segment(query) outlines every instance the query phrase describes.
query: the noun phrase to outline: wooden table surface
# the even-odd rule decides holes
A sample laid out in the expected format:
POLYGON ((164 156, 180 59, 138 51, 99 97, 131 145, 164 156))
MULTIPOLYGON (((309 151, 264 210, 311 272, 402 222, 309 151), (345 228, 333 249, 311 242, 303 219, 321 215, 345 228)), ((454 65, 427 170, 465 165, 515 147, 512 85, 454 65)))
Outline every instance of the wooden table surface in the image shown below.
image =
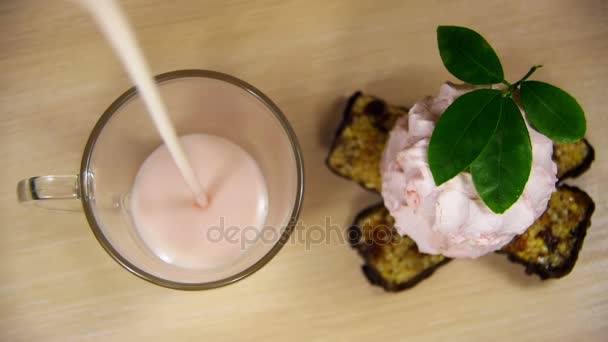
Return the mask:
POLYGON ((107 255, 94 239, 82 213, 62 213, 22 207, 16 203, 15 186, 20 177, 47 174, 75 174, 88 134, 104 109, 131 84, 89 17, 67 0, 4 0, 0 2, 0 213, 0 341, 58 340, 324 340, 478 340, 531 341, 548 340, 605 341, 608 334, 608 201, 606 146, 608 142, 608 2, 600 0, 474 1, 321 1, 123 0, 154 73, 187 68, 204 68, 230 73, 259 87, 284 110, 299 137, 306 165, 306 191, 301 224, 322 225, 326 219, 343 230, 358 211, 380 198, 329 172, 323 163, 346 96, 360 88, 397 104, 410 105, 418 98, 435 93, 444 80, 454 80, 441 64, 436 45, 435 29, 440 23, 470 26, 485 35, 501 56, 508 79, 520 78, 533 63, 546 65, 535 76, 568 89, 586 109, 589 140, 596 146, 597 158, 590 171, 574 182, 593 196, 598 208, 575 270, 563 280, 542 282, 524 274, 522 266, 509 263, 503 256, 491 255, 475 260, 456 260, 413 289, 392 295, 369 285, 361 273, 359 257, 334 235, 330 242, 306 247, 305 243, 289 243, 266 267, 240 283, 207 292, 183 292, 154 286, 126 272, 107 255))

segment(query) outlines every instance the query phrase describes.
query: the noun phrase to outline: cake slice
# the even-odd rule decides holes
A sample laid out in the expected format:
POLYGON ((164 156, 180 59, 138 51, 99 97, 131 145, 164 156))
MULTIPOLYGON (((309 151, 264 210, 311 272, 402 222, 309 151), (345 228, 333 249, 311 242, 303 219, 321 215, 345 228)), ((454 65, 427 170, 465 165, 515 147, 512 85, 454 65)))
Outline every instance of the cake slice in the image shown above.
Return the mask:
POLYGON ((402 238, 394 228, 394 220, 381 202, 364 210, 357 215, 353 224, 348 231, 350 245, 357 250, 364 260, 362 268, 364 274, 373 285, 381 286, 387 291, 399 291, 412 287, 432 274, 438 268, 451 260, 441 255, 432 255, 420 253, 414 241, 406 236, 402 238))
POLYGON ((343 119, 337 130, 329 155, 326 160, 327 167, 338 175, 356 182, 368 190, 380 191, 381 181, 379 167, 382 154, 389 132, 399 117, 407 114, 408 108, 389 105, 382 100, 375 97, 357 92, 349 99, 343 115, 343 119))
POLYGON ((554 144, 553 160, 556 162, 558 169, 557 176, 560 181, 567 178, 576 177, 588 170, 595 157, 594 149, 586 139, 583 139, 575 143, 558 143, 554 144))
POLYGON ((525 265, 527 274, 536 274, 542 279, 563 277, 573 269, 586 234, 587 229, 590 225, 595 206, 590 196, 579 188, 566 185, 560 185, 551 197, 548 207, 544 214, 524 233, 502 248, 501 253, 505 253, 511 261, 525 265))

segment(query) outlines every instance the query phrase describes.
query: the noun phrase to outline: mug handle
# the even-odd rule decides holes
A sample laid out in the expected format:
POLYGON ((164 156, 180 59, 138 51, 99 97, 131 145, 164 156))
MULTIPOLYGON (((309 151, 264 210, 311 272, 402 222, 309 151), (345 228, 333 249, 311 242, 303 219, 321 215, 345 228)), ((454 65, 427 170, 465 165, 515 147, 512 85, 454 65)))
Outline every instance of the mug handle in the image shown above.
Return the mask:
POLYGON ((19 203, 26 205, 32 204, 47 209, 70 211, 80 211, 81 207, 79 199, 80 199, 79 180, 78 176, 74 175, 49 175, 47 176, 37 176, 21 180, 17 186, 17 198, 19 203))

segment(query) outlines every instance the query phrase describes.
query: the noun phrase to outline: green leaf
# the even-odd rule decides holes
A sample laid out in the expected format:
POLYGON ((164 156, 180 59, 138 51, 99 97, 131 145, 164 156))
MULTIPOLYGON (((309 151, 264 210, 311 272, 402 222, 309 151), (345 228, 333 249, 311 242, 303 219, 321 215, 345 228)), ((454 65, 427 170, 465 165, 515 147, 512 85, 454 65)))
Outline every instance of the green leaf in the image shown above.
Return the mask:
POLYGON ((532 162, 532 149, 527 127, 523 118, 515 102, 509 97, 500 97, 502 112, 498 126, 492 138, 484 150, 471 165, 472 178, 477 191, 486 205, 495 213, 503 213, 515 203, 521 195, 529 178, 532 162))
POLYGON ((552 85, 543 82, 535 81, 525 81, 521 85, 520 97, 530 123, 537 130, 551 139, 557 142, 564 143, 575 142, 583 138, 586 132, 586 122, 583 109, 573 97, 561 89, 552 85))
POLYGON ((504 79, 503 69, 499 59, 495 52, 486 40, 478 33, 468 28, 453 26, 439 26, 437 29, 437 37, 439 50, 441 58, 445 66, 454 76, 463 81, 473 84, 493 84, 502 82, 504 79))
POLYGON ((485 89, 479 89, 461 96, 450 105, 439 120, 434 130, 429 144, 428 155, 429 166, 436 184, 440 185, 452 178, 465 169, 478 157, 490 140, 499 122, 501 105, 501 92, 497 90, 485 89))

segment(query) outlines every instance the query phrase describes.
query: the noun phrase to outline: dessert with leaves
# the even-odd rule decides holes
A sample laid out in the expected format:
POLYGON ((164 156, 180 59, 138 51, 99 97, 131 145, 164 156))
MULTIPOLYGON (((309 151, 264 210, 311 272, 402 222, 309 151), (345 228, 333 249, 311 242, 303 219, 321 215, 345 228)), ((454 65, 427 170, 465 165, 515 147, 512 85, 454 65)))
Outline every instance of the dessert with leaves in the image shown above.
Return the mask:
MULTIPOLYGON (((384 203, 397 219, 394 229, 414 239, 417 253, 404 254, 404 249, 382 247, 383 257, 372 262, 364 255, 366 276, 375 275, 376 283, 388 289, 398 289, 394 270, 404 263, 393 263, 392 272, 379 272, 378 261, 413 259, 428 260, 429 254, 447 254, 454 257, 475 257, 500 248, 512 260, 527 264, 527 270, 544 278, 564 276, 574 265, 593 211, 593 202, 583 191, 563 186, 551 197, 558 174, 560 180, 583 173, 593 160, 593 149, 583 137, 585 132, 584 113, 574 99, 558 88, 528 79, 539 66, 535 66, 521 80, 511 83, 505 80, 499 60, 487 42, 478 34, 468 29, 455 27, 439 27, 438 34, 440 53, 446 67, 460 79, 471 84, 461 86, 445 84, 436 98, 428 98, 416 104, 407 115, 379 115, 363 110, 355 113, 356 104, 367 96, 358 93, 351 98, 327 161, 328 167, 348 179, 352 175, 342 172, 352 165, 361 165, 358 155, 347 151, 354 146, 360 151, 365 150, 377 155, 362 155, 366 162, 361 169, 368 189, 383 192, 384 203), (459 225, 474 225, 484 221, 461 220, 462 206, 453 206, 477 195, 477 212, 468 205, 469 215, 485 211, 486 217, 498 217, 511 223, 506 233, 497 228, 492 243, 476 240, 475 234, 457 236, 457 242, 469 240, 465 248, 436 234, 451 229, 449 221, 439 225, 430 225, 416 216, 416 211, 442 218, 428 209, 429 203, 436 208, 438 201, 425 202, 424 196, 441 187, 452 187, 465 194, 464 198, 449 193, 444 211, 454 211, 459 225), (522 194, 537 201, 537 209, 519 212, 517 216, 528 216, 528 222, 509 218, 508 213, 518 207, 522 194), (369 129, 348 130, 354 115, 368 116, 369 129), (551 250, 551 239, 541 239, 555 236, 561 247, 551 250), (553 200, 557 195, 568 193, 568 201, 553 200), (538 167, 551 177, 538 178, 538 167), (547 214, 550 212, 570 213, 564 217, 547 214), (335 157, 338 147, 341 155, 350 155, 348 159, 335 157), (545 210, 551 196, 550 207, 542 217, 538 218, 545 210), (427 165, 427 169, 412 166, 417 163, 427 165), (414 185, 404 182, 408 177, 415 180, 414 185), (385 130, 392 129, 387 143, 385 130), (551 119, 539 118, 545 111, 551 119), (404 216, 401 207, 410 211, 404 216), (363 146, 371 142, 375 147, 363 146), (469 188, 461 186, 468 181, 469 188), (383 123, 380 118, 390 118, 383 123)), ((398 108, 375 98, 387 108, 398 108)), ((481 225, 477 230, 488 236, 481 225)))

